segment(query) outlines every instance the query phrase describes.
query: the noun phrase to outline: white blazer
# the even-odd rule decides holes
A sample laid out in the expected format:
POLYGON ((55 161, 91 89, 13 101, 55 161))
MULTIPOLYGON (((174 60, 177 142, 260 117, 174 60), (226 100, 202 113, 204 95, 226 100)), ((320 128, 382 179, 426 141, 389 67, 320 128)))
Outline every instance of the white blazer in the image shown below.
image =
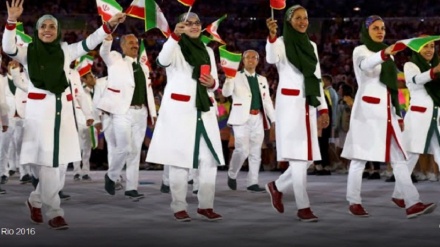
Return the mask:
POLYGON ((16 111, 18 115, 21 119, 25 117, 25 111, 27 100, 28 84, 29 82, 27 78, 26 73, 22 72, 20 73, 19 67, 11 70, 11 78, 15 86, 17 87, 15 97, 15 105, 16 111))
POLYGON ((70 72, 70 80, 74 97, 75 116, 78 125, 82 126, 86 126, 86 121, 90 119, 94 119, 92 112, 92 100, 90 96, 84 90, 80 77, 79 73, 75 70, 72 69, 70 72))
MULTIPOLYGON (((101 96, 98 103, 97 108, 104 111, 114 114, 125 114, 128 112, 132 99, 135 87, 134 75, 132 65, 135 60, 132 58, 127 56, 123 57, 118 51, 110 51, 112 43, 112 41, 104 40, 103 44, 101 45, 100 54, 107 66, 108 76, 108 82, 107 87, 101 96)), ((153 117, 157 116, 151 82, 148 67, 141 63, 141 67, 145 75, 146 81, 146 94, 148 114, 153 123, 153 117)))
POLYGON ((2 126, 8 126, 9 122, 8 113, 9 108, 6 102, 6 95, 5 91, 6 89, 7 79, 5 76, 1 75, 0 76, 0 122, 2 126))
MULTIPOLYGON (((250 74, 244 70, 236 74, 236 77, 232 78, 226 80, 223 86, 222 92, 223 96, 227 97, 232 96, 233 102, 232 108, 228 120, 228 125, 242 125, 246 123, 250 116, 250 108, 252 99, 252 95, 251 90, 247 77, 250 74)), ((273 104, 269 92, 269 88, 266 77, 256 74, 260 93, 259 98, 260 96, 263 108, 262 112, 263 116, 263 125, 265 129, 270 129, 270 122, 275 123, 275 115, 273 104), (268 117, 271 121, 269 122, 268 117)))

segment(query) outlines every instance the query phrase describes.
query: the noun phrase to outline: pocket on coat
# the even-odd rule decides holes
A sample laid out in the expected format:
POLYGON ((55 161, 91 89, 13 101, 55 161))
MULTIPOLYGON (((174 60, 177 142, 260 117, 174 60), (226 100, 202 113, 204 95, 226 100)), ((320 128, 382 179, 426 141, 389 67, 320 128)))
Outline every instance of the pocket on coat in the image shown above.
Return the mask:
POLYGON ((46 96, 46 94, 42 93, 38 93, 30 92, 32 93, 28 93, 28 97, 29 99, 38 100, 43 100, 46 96))
POLYGON ((427 108, 426 107, 418 106, 411 106, 410 109, 412 111, 419 112, 423 113, 426 112, 427 108))
POLYGON ((68 94, 67 96, 66 94, 67 101, 72 101, 73 99, 73 98, 72 94, 68 94))
POLYGON ((372 104, 379 104, 380 102, 380 98, 373 97, 369 96, 363 96, 362 99, 365 102, 372 104))
POLYGON ((110 91, 117 93, 120 93, 120 90, 107 87, 109 88, 106 88, 110 91))
POLYGON ((292 89, 282 88, 281 90, 281 94, 289 96, 298 96, 300 92, 300 90, 296 89, 292 89))
POLYGON ((189 101, 191 97, 188 95, 186 95, 173 93, 171 94, 171 98, 177 101, 187 102, 189 101))

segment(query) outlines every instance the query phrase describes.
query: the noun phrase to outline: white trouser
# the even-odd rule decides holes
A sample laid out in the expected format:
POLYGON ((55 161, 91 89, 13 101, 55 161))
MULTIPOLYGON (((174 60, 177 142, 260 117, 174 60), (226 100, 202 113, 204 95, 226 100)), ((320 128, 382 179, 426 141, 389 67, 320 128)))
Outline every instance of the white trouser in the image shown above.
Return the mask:
MULTIPOLYGON (((192 184, 193 190, 193 191, 197 191, 199 187, 198 174, 198 170, 196 169, 191 168, 189 171, 188 177, 188 181, 193 180, 193 186, 192 184)), ((170 170, 170 166, 166 165, 165 164, 164 169, 162 175, 162 183, 167 186, 170 186, 170 180, 169 176, 170 170)))
POLYGON ((134 109, 130 108, 126 114, 116 114, 112 115, 112 126, 114 133, 115 141, 116 145, 112 151, 112 158, 109 162, 108 177, 115 182, 120 178, 120 174, 125 164, 126 164, 126 191, 137 190, 138 185, 140 157, 142 145, 145 137, 147 122, 147 111, 144 105, 141 109, 134 109))
POLYGON ((59 168, 55 168, 51 167, 36 165, 31 165, 32 172, 37 179, 39 179, 39 182, 35 190, 30 194, 29 199, 30 204, 34 207, 40 208, 44 205, 46 208, 46 216, 50 219, 59 216, 64 216, 64 212, 60 205, 60 199, 58 195, 59 190, 60 186, 60 172, 59 168))
POLYGON ((27 165, 20 164, 19 163, 19 160, 21 152, 21 148, 23 137, 23 128, 24 120, 20 118, 16 118, 14 136, 14 146, 13 148, 11 144, 10 150, 10 157, 14 157, 15 154, 16 164, 20 165, 18 165, 20 175, 20 179, 24 177, 23 176, 27 175, 31 175, 30 166, 31 165, 25 164, 27 165))
POLYGON ((0 176, 9 176, 8 170, 11 170, 15 171, 17 167, 18 163, 18 159, 16 155, 16 145, 14 135, 16 127, 16 118, 9 118, 9 123, 8 128, 6 132, 0 132, 0 176))
MULTIPOLYGON (((390 156, 391 164, 395 178, 395 190, 392 197, 400 199, 404 199, 407 208, 419 202, 420 202, 418 191, 411 181, 410 173, 407 167, 407 162, 404 157, 394 138, 391 139, 390 156), (402 192, 397 194, 398 191, 402 192)), ((352 160, 350 164, 347 185, 347 201, 351 204, 362 204, 361 196, 362 174, 365 168, 366 160, 352 160)))
MULTIPOLYGON (((215 187, 217 171, 217 162, 208 147, 203 137, 201 137, 200 144, 199 157, 198 177, 199 183, 198 194, 197 194, 199 205, 198 203, 198 208, 203 209, 213 208, 215 192, 215 187)), ((186 198, 188 186, 188 182, 189 168, 184 168, 170 165, 169 172, 170 189, 172 198, 171 207, 172 211, 176 213, 183 210, 187 210, 187 206, 186 198)))
POLYGON ((247 179, 247 186, 258 184, 258 178, 261 162, 261 149, 264 138, 263 118, 261 113, 257 115, 250 115, 246 123, 242 125, 234 125, 233 130, 235 142, 235 148, 232 155, 229 166, 228 175, 231 179, 236 179, 239 172, 245 160, 248 158, 249 169, 247 179))
MULTIPOLYGON (((430 142, 428 150, 428 153, 432 153, 435 161, 439 167, 440 169, 440 146, 436 135, 433 135, 430 142)), ((416 153, 408 152, 408 160, 406 164, 409 173, 411 174, 419 158, 420 154, 416 153)), ((395 186, 394 192, 393 193, 393 197, 399 199, 403 198, 403 194, 400 188, 400 187, 395 186)))
POLYGON ((65 183, 65 178, 67 170, 68 164, 60 164, 59 167, 60 182, 59 191, 63 190, 65 183))
POLYGON ((274 182, 279 192, 287 192, 293 186, 294 193, 297 207, 298 211, 300 209, 309 208, 310 204, 307 192, 307 171, 308 167, 313 163, 309 161, 297 160, 289 161, 289 166, 287 170, 274 182))
POLYGON ((82 169, 81 166, 81 161, 73 162, 73 171, 75 175, 77 174, 84 175, 88 174, 90 171, 90 159, 92 147, 91 135, 90 131, 90 127, 89 127, 85 125, 79 125, 79 130, 78 132, 80 143, 82 158, 82 169))
POLYGON ((107 158, 108 164, 111 164, 113 159, 113 151, 115 148, 115 141, 113 128, 111 119, 111 115, 107 114, 103 114, 102 117, 103 132, 107 148, 107 158))

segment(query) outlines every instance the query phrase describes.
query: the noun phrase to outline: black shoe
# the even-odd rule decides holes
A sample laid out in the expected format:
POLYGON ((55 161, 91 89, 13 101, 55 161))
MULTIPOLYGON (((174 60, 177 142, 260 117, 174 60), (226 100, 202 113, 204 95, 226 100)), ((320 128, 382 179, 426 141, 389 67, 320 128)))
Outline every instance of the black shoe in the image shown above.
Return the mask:
POLYGON ((105 175, 105 190, 111 195, 115 195, 115 182, 113 181, 109 178, 107 172, 105 175))
POLYGON ((35 190, 39 182, 39 179, 38 179, 33 176, 32 176, 31 180, 32 178, 32 184, 34 188, 35 190))
POLYGON ((9 170, 9 175, 10 177, 14 175, 14 174, 17 172, 13 170, 9 170))
POLYGON ((388 182, 395 182, 395 178, 393 174, 392 176, 386 179, 385 181, 388 182))
POLYGON ((6 184, 8 181, 8 177, 6 175, 2 175, 0 180, 0 184, 6 184))
POLYGON ((317 175, 318 172, 319 171, 315 169, 309 172, 307 172, 307 175, 317 175))
POLYGON ((90 176, 87 174, 82 176, 82 180, 87 181, 91 181, 92 180, 90 176))
POLYGON ((58 196, 59 194, 60 199, 66 201, 64 200, 68 200, 72 197, 70 195, 66 194, 63 193, 63 191, 59 191, 58 196))
POLYGON ((138 190, 131 190, 129 191, 125 191, 125 196, 130 197, 128 198, 138 200, 144 198, 144 195, 142 194, 140 194, 136 191, 138 190))
POLYGON ((194 190, 192 193, 196 195, 198 194, 198 190, 194 190))
POLYGON ((324 169, 316 171, 316 175, 321 176, 331 175, 331 171, 324 169))
POLYGON ((369 178, 370 175, 369 172, 364 171, 362 175, 363 180, 365 178, 369 178))
POLYGON ((411 174, 411 179, 413 183, 418 183, 418 181, 415 175, 413 174, 411 174))
POLYGON ((27 174, 25 175, 20 179, 20 183, 23 184, 29 183, 32 182, 32 178, 27 174))
POLYGON ((228 187, 232 190, 236 190, 237 188, 237 184, 236 179, 233 179, 228 176, 228 180, 227 183, 228 187))
POLYGON ((380 172, 374 172, 370 174, 368 178, 370 180, 376 180, 381 179, 381 177, 379 173, 380 172))
POLYGON ((160 191, 163 193, 170 193, 170 187, 166 185, 163 183, 161 185, 160 191))
POLYGON ((248 187, 247 186, 247 191, 251 192, 255 192, 253 193, 258 192, 256 193, 262 192, 264 193, 266 191, 265 188, 258 187, 260 186, 257 184, 253 184, 255 185, 252 185, 248 187))
POLYGON ((81 180, 80 175, 81 174, 75 174, 73 178, 75 182, 76 181, 80 181, 81 180))
POLYGON ((194 182, 192 178, 189 182, 188 180, 188 184, 190 185, 193 185, 194 182))
POLYGON ((6 190, 3 190, 0 186, 0 194, 6 194, 6 190))

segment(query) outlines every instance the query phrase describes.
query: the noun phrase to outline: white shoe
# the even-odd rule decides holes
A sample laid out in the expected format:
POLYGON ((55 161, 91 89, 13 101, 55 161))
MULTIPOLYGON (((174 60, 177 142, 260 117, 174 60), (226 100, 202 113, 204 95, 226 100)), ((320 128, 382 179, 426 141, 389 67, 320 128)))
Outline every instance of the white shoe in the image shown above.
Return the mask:
POLYGON ((427 179, 432 182, 436 182, 439 181, 438 178, 434 173, 430 172, 427 174, 427 179))
POLYGON ((424 173, 420 172, 416 172, 416 177, 418 181, 426 181, 428 179, 426 175, 424 173))

